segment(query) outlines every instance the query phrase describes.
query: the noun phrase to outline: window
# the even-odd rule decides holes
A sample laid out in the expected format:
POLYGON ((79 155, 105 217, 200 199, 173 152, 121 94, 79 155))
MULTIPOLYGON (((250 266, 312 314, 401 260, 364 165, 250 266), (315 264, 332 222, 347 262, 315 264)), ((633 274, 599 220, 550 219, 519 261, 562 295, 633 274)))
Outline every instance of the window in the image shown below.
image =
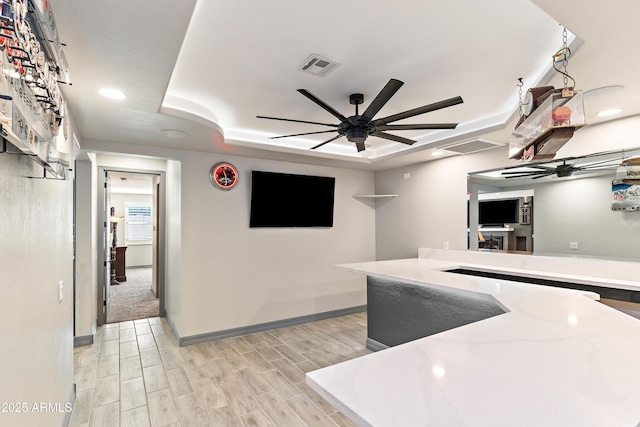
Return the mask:
POLYGON ((138 203, 125 203, 125 239, 127 243, 138 244, 151 243, 153 236, 152 213, 150 204, 138 203))

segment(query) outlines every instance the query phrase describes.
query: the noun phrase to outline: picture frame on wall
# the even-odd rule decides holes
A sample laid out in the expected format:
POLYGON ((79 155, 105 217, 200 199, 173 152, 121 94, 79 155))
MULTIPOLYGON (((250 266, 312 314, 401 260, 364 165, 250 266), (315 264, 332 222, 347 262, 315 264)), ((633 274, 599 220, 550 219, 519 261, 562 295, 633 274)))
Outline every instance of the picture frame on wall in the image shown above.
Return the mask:
POLYGON ((640 180, 614 180, 612 183, 612 210, 617 211, 640 211, 640 180))

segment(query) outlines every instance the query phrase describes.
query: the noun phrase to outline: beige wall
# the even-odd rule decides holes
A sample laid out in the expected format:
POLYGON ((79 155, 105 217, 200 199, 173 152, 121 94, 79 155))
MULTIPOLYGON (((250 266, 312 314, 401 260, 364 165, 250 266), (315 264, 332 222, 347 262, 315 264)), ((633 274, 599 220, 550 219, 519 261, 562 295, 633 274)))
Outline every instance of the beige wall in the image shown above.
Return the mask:
POLYGON ((0 413, 0 426, 61 426, 65 416, 64 407, 71 397, 73 380, 73 191, 71 180, 28 179, 27 176, 41 176, 43 169, 25 156, 0 154, 0 205, 3 209, 0 225, 0 328, 2 339, 0 354, 0 402, 25 402, 28 408, 26 413, 0 413), (32 405, 39 402, 59 404, 62 412, 33 412, 32 405), (58 300, 58 285, 61 280, 64 286, 63 301, 58 300))

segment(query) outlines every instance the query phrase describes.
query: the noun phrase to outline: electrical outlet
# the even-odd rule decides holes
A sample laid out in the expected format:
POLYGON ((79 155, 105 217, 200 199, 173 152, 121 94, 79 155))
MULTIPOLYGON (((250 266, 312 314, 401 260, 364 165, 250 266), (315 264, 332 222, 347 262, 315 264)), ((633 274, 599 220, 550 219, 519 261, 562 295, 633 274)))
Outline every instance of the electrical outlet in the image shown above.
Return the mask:
POLYGON ((577 250, 578 248, 578 242, 570 242, 570 249, 573 250, 577 250))
POLYGON ((410 179, 410 172, 405 173, 403 175, 403 177, 406 181, 406 179, 410 179))
POLYGON ((63 281, 60 281, 58 284, 58 296, 59 302, 62 302, 63 296, 63 290, 64 288, 63 281))
POLYGON ((448 241, 444 241, 443 244, 444 251, 445 250, 449 250, 449 243, 448 241))

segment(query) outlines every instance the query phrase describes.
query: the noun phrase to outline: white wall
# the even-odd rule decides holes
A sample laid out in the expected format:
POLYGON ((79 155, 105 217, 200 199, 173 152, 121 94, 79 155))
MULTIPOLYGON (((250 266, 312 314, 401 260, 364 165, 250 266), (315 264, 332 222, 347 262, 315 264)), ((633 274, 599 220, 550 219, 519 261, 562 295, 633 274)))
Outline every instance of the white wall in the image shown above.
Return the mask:
POLYGON ((71 180, 28 179, 27 176, 41 176, 43 169, 25 156, 0 154, 0 205, 3 209, 0 225, 0 333, 2 340, 0 355, 0 402, 26 402, 30 411, 24 413, 0 413, 0 426, 61 426, 65 416, 65 412, 33 412, 31 405, 42 402, 59 403, 62 409, 71 397, 73 380, 73 190, 71 180), (58 299, 58 284, 61 280, 64 285, 64 297, 60 303, 58 299))

